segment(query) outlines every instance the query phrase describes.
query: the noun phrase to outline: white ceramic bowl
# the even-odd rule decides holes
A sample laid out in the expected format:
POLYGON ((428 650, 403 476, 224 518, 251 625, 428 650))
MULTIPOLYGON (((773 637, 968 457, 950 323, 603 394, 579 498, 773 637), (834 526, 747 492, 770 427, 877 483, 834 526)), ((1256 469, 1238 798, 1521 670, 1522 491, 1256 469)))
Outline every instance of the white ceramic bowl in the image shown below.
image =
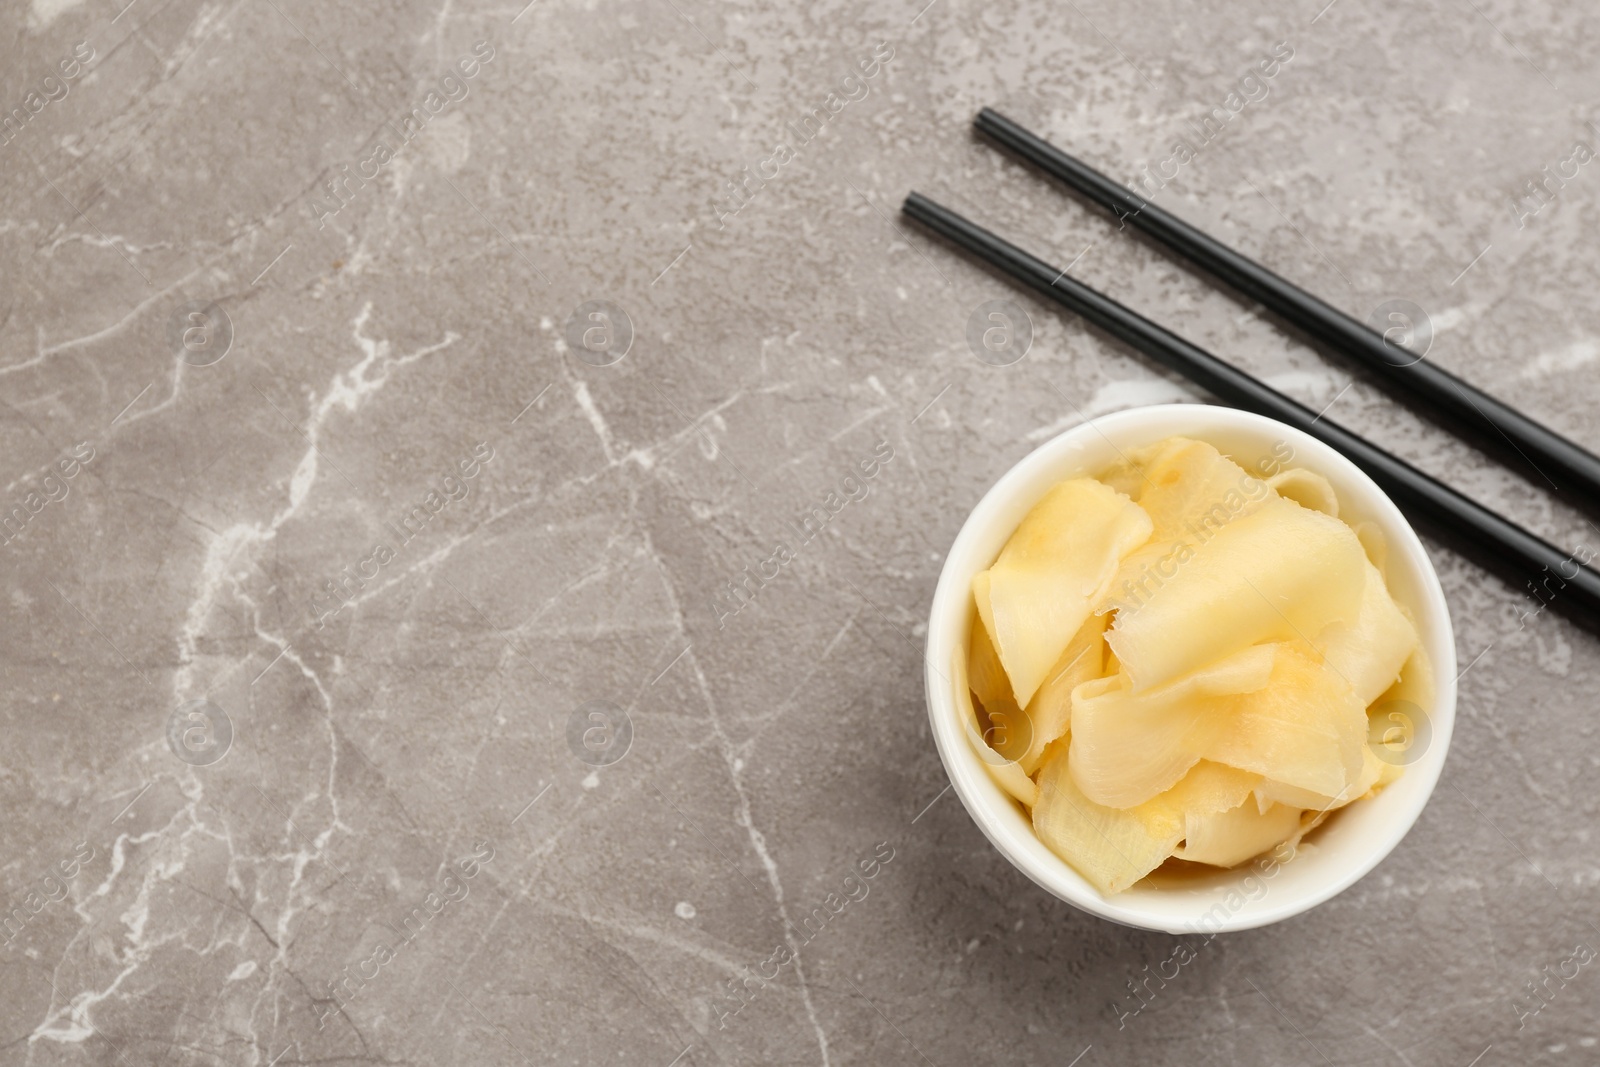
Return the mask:
POLYGON ((971 513, 948 553, 932 603, 927 639, 926 688, 933 735, 951 782, 973 819, 999 851, 1037 884, 1079 909, 1128 926, 1177 933, 1243 930, 1281 921, 1326 901, 1364 876, 1396 846, 1415 822, 1434 788, 1446 758, 1454 720, 1456 663, 1451 622, 1438 578, 1421 543, 1396 506, 1363 472, 1326 444, 1275 420, 1223 407, 1161 404, 1105 416, 1067 431, 1026 456, 990 489, 971 513), (966 647, 972 621, 970 580, 990 565, 1024 516, 1052 485, 1070 477, 1100 474, 1131 450, 1176 435, 1207 441, 1248 468, 1282 441, 1294 450, 1288 466, 1304 467, 1326 477, 1339 497, 1342 520, 1375 522, 1388 542, 1387 576, 1393 595, 1412 613, 1435 677, 1436 695, 1411 749, 1404 775, 1377 795, 1348 805, 1311 836, 1298 855, 1274 869, 1257 864, 1154 885, 1150 879, 1112 897, 1104 897, 1037 838, 1026 815, 995 783, 968 742, 948 677, 954 649, 966 647))

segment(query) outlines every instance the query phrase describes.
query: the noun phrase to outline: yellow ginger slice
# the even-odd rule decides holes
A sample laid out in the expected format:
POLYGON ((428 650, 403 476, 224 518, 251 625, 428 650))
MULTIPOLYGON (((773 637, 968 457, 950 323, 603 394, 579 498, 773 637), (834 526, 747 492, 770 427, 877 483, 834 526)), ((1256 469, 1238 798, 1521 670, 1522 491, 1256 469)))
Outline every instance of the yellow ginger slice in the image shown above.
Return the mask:
POLYGON ((1293 786, 1265 777, 1254 791, 1259 812, 1264 813, 1274 805, 1283 805, 1298 809, 1322 812, 1335 810, 1367 795, 1379 782, 1386 765, 1376 756, 1370 744, 1363 746, 1363 767, 1359 776, 1345 787, 1338 796, 1329 796, 1293 786))
POLYGON ((1266 481, 1278 496, 1291 500, 1309 509, 1337 518, 1339 514, 1338 498, 1332 486, 1325 477, 1303 468, 1290 468, 1269 477, 1266 481))
POLYGON ((1363 704, 1370 704, 1394 684, 1403 665, 1417 647, 1419 639, 1416 629, 1391 595, 1378 568, 1369 562, 1366 566, 1366 583, 1359 611, 1354 619, 1329 626, 1315 641, 1328 666, 1344 677, 1363 704))
POLYGON ((1213 535, 1226 524, 1254 510, 1273 495, 1265 484, 1207 443, 1174 436, 1138 454, 1144 462, 1136 468, 1142 479, 1136 500, 1153 521, 1150 541, 1126 557, 1113 580, 1109 603, 1100 610, 1142 604, 1192 556, 1196 545, 1213 535))
POLYGON ((1431 722, 1425 709, 1434 706, 1435 682, 1431 661, 1419 647, 1401 669, 1400 680, 1380 697, 1368 710, 1369 725, 1368 742, 1382 766, 1376 787, 1382 788, 1400 777, 1405 767, 1419 759, 1433 743, 1431 722))
POLYGON ((1120 609, 1107 640, 1136 691, 1160 685, 1263 641, 1284 641, 1320 632, 1331 623, 1355 619, 1360 607, 1366 576, 1366 560, 1359 540, 1345 523, 1286 500, 1270 498, 1244 517, 1233 519, 1196 547, 1193 557, 1175 568, 1175 574, 1136 607, 1120 609))
POLYGON ((974 578, 974 598, 977 605, 979 618, 972 627, 968 649, 971 689, 985 705, 1000 703, 1004 700, 1015 701, 1009 680, 1006 676, 992 639, 992 618, 989 613, 989 574, 986 570, 974 578))
POLYGON ((1385 571, 1388 551, 1387 537, 1376 523, 1369 521, 1357 522, 1353 527, 1366 552, 1368 558, 1381 572, 1385 571))
POLYGON ((1152 518, 1154 540, 1163 541, 1201 537, 1214 533, 1232 519, 1248 513, 1271 495, 1264 483, 1206 442, 1174 436, 1147 450, 1138 502, 1152 518))
POLYGON ((1095 887, 1107 896, 1123 891, 1163 863, 1186 834, 1188 814, 1227 811, 1239 806, 1249 795, 1259 777, 1210 763, 1200 762, 1171 789, 1132 809, 1116 809, 1093 803, 1078 790, 1069 771, 1066 753, 1058 751, 1042 766, 1038 781, 1038 801, 1032 812, 1035 831, 1043 842, 1095 887))
POLYGON ((1228 811, 1219 813, 1189 813, 1186 817, 1185 841, 1172 854, 1179 859, 1221 867, 1233 867, 1255 857, 1289 839, 1301 829, 1301 810, 1277 803, 1262 811, 1254 804, 1246 802, 1228 811))
POLYGON ((1097 479, 1111 488, 1127 496, 1134 501, 1138 502, 1145 480, 1145 461, 1161 449, 1158 445, 1133 453, 1100 474, 1097 479))
POLYGON ((1068 734, 1072 710, 1072 694, 1078 685, 1101 677, 1104 673, 1105 646, 1103 634, 1109 619, 1105 616, 1091 615, 1063 652, 1060 659, 1025 710, 1032 741, 1020 762, 1025 773, 1034 774, 1042 763, 1046 747, 1068 734))
MULTIPOLYGON (((991 571, 985 570, 974 576, 972 583, 973 598, 981 627, 988 636, 991 649, 995 650, 996 660, 998 653, 995 641, 995 622, 992 609, 991 588, 991 571)), ((1005 688, 1010 692, 1010 680, 1005 678, 1005 688)), ((1004 678, 1004 669, 1003 664, 999 672, 1004 678)))
POLYGON ((1148 516, 1137 504, 1094 479, 1080 478, 1059 483, 1029 512, 986 574, 988 595, 986 608, 978 581, 973 592, 1019 706, 1027 706, 1075 634, 1104 597, 1121 558, 1147 541, 1152 527, 1148 516))
POLYGON ((1363 776, 1368 725, 1366 709, 1342 678, 1326 667, 1302 641, 1279 646, 1269 683, 1256 691, 1235 698, 1224 728, 1215 731, 1199 754, 1208 759, 1270 778, 1276 782, 1328 797, 1342 797, 1363 776))
POLYGON ((1269 683, 1279 645, 1264 645, 1251 648, 1169 684, 1139 693, 1133 691, 1125 674, 1086 683, 1074 690, 1069 763, 1074 782, 1084 795, 1096 803, 1115 808, 1131 808, 1171 788, 1218 743, 1220 733, 1230 728, 1237 695, 1254 692, 1269 683))
POLYGON ((1012 696, 1010 685, 988 632, 979 619, 973 625, 969 641, 967 661, 970 689, 978 705, 978 718, 983 739, 1007 762, 1018 762, 1031 748, 1033 741, 1030 722, 1012 696))
POLYGON ((952 653, 952 681, 958 714, 962 716, 964 731, 973 750, 997 784, 1017 801, 1030 808, 1035 804, 1037 792, 1035 784, 1014 761, 1009 761, 988 744, 980 730, 970 687, 966 656, 959 648, 952 653))

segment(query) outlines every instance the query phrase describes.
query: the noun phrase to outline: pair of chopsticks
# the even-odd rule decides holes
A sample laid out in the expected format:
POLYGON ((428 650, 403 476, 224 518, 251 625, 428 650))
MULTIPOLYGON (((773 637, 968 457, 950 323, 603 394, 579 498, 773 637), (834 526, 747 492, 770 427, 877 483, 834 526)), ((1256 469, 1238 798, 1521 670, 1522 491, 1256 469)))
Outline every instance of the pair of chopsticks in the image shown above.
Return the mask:
MULTIPOLYGON (((1441 539, 1538 602, 1600 632, 1600 574, 1584 565, 1595 550, 1564 551, 1163 327, 915 191, 903 205, 904 213, 1019 283, 1036 290, 1149 357, 1184 376, 1228 404, 1282 421, 1337 449, 1370 476, 1408 514, 1441 539)), ((1600 458, 1440 368, 1396 350, 1379 333, 1198 230, 986 107, 976 118, 976 128, 1165 246, 1263 305, 1314 339, 1349 355, 1432 406, 1453 432, 1499 436, 1555 485, 1591 503, 1600 502, 1600 458)))

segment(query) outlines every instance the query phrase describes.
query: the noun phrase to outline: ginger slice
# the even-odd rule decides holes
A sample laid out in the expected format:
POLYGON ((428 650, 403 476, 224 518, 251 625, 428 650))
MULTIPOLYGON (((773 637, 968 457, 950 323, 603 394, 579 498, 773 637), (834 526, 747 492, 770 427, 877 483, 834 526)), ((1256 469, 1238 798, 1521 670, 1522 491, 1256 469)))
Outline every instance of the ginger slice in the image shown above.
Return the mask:
POLYGON ((1260 642, 1290 640, 1323 631, 1329 624, 1355 619, 1361 605, 1367 564, 1360 542, 1345 523, 1286 500, 1272 498, 1244 517, 1233 519, 1195 549, 1193 557, 1175 568, 1174 576, 1136 607, 1119 610, 1107 640, 1136 691, 1160 685, 1260 642))
POLYGON ((1358 614, 1351 620, 1330 625, 1318 636, 1316 643, 1329 667, 1346 680, 1363 704, 1370 704, 1395 683, 1402 667, 1419 643, 1419 635, 1415 627, 1390 594, 1379 569, 1368 561, 1366 565, 1366 581, 1358 614))
POLYGON ((1386 765, 1378 759, 1369 743, 1363 747, 1363 767, 1361 773, 1337 795, 1331 796, 1296 787, 1270 778, 1264 778, 1254 791, 1259 811, 1263 814, 1276 803, 1299 809, 1326 812, 1333 811, 1367 795, 1378 785, 1386 765))
POLYGON ((1257 691, 1234 698, 1222 727, 1213 733, 1199 754, 1205 758, 1267 777, 1273 781, 1328 797, 1342 797, 1363 776, 1368 725, 1366 709, 1342 678, 1324 665, 1302 641, 1280 645, 1269 682, 1257 691))
POLYGON ((1031 809, 1036 802, 1037 792, 1035 784, 1015 761, 1007 759, 993 748, 985 738, 980 728, 970 686, 966 655, 958 648, 952 654, 952 682, 958 714, 962 717, 964 729, 968 742, 990 775, 1001 788, 1019 802, 1031 809))
POLYGON ((1249 801, 1222 813, 1187 813, 1185 825, 1185 841, 1172 853, 1176 858, 1225 868, 1236 866, 1275 847, 1295 834, 1301 826, 1301 809, 1275 803, 1263 811, 1249 801))
POLYGON ((1269 487, 1207 443, 1176 436, 1142 452, 1142 464, 1134 468, 1141 478, 1140 491, 1134 498, 1152 519, 1152 535, 1147 543, 1124 558, 1112 583, 1109 600, 1100 610, 1137 606, 1150 598, 1194 553, 1195 547, 1236 518, 1249 514, 1272 496, 1269 487))
POLYGON ((1017 762, 1032 749, 1034 741, 1030 721, 1013 697, 1010 685, 988 632, 979 618, 972 626, 968 649, 969 687, 976 702, 980 731, 984 740, 1007 762, 1017 762))
POLYGON ((1422 756, 1433 742, 1431 723, 1424 709, 1432 707, 1436 691, 1432 663, 1419 646, 1401 669, 1399 681, 1377 699, 1368 710, 1369 726, 1368 740, 1373 752, 1382 765, 1376 786, 1381 789, 1400 777, 1405 767, 1422 756))
POLYGON ((1151 520, 1137 504, 1094 479, 1078 478, 1055 485, 1024 519, 986 575, 988 604, 984 605, 979 582, 974 582, 974 595, 1018 704, 1026 706, 1105 593, 1122 558, 1149 539, 1151 520))
POLYGON ((1311 510, 1317 511, 1335 518, 1339 517, 1339 504, 1336 492, 1325 477, 1303 468, 1289 468, 1268 478, 1266 482, 1279 496, 1293 501, 1311 510))
POLYGON ((1125 674, 1085 683, 1074 690, 1069 763, 1076 786, 1094 802, 1116 808, 1130 808, 1172 787, 1217 744, 1219 733, 1229 728, 1235 699, 1269 684, 1278 646, 1266 645, 1251 648, 1169 684, 1141 693, 1134 691, 1125 674))
POLYGON ((1038 802, 1033 811, 1034 828, 1041 840, 1103 894, 1111 895, 1127 889, 1165 861, 1185 835, 1188 814, 1227 811, 1245 802, 1259 777, 1208 762, 1197 764, 1171 789, 1132 809, 1116 809, 1093 803, 1078 790, 1069 771, 1065 753, 1057 752, 1041 769, 1038 781, 1038 802))
POLYGON ((1105 646, 1103 634, 1109 619, 1105 616, 1091 615, 1063 652, 1060 659, 1025 710, 1031 737, 1030 746, 1020 761, 1025 773, 1034 774, 1042 763, 1046 747, 1068 734, 1072 710, 1072 694, 1078 685, 1101 677, 1104 673, 1105 646))

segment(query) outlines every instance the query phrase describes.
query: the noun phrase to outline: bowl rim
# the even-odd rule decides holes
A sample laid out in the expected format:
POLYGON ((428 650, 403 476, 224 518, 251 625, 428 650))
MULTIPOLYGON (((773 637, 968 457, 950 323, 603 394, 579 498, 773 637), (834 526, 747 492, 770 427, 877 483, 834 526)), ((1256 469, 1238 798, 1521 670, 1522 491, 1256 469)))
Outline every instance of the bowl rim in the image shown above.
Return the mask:
MULTIPOLYGON (((968 813, 998 851, 1041 888, 1081 910, 1127 926, 1178 934, 1240 931, 1282 921, 1321 905, 1361 879, 1387 857, 1413 827, 1431 796, 1442 771, 1453 731, 1457 693, 1454 636, 1448 606, 1431 559, 1413 528, 1386 493, 1348 458, 1306 432, 1265 416, 1214 404, 1181 403, 1142 406, 1088 419, 1047 440, 1021 458, 992 484, 968 515, 945 557, 930 607, 924 661, 924 680, 931 729, 946 774, 968 813), (1345 491, 1356 487, 1362 506, 1385 535, 1391 560, 1403 553, 1413 574, 1419 603, 1408 603, 1434 670, 1435 696, 1428 720, 1431 733, 1427 750, 1405 769, 1403 780, 1416 775, 1402 806, 1351 866, 1291 900, 1264 898, 1264 906, 1236 908, 1217 925, 1199 925, 1199 912, 1188 920, 1102 895, 1026 828, 1034 847, 1028 848, 999 810, 1021 814, 988 774, 965 737, 945 669, 955 645, 952 631, 966 631, 971 575, 992 563, 992 554, 974 568, 958 562, 972 558, 975 544, 992 535, 996 513, 1008 509, 1042 472, 1056 471, 1050 483, 1088 472, 1082 464, 1073 474, 1073 458, 1084 451, 1083 442, 1101 437, 1116 453, 1176 435, 1199 439, 1229 431, 1285 440, 1295 449, 1296 463, 1333 480, 1345 491)), ((1029 508, 1042 496, 1042 488, 1026 503, 1029 508)), ((1159 891, 1180 900, 1180 891, 1159 891)))

